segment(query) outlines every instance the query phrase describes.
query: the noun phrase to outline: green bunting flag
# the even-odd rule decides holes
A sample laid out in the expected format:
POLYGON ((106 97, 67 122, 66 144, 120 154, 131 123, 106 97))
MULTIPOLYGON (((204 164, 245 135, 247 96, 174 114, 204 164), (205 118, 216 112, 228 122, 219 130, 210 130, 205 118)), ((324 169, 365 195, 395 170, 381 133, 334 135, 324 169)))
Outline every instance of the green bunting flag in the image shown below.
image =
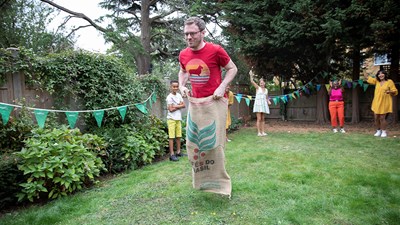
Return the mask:
POLYGON ((47 115, 48 115, 48 111, 44 110, 40 110, 36 109, 35 111, 34 109, 34 113, 38 124, 40 128, 44 128, 45 123, 47 115))
POLYGON ((117 108, 121 116, 123 122, 127 111, 127 106, 122 106, 117 108))
POLYGON ((363 84, 364 93, 366 91, 369 85, 367 84, 363 84))
POLYGON ((342 80, 342 84, 340 85, 345 86, 347 82, 346 80, 342 80))
POLYGON ((157 99, 156 93, 154 92, 152 96, 152 100, 154 104, 155 103, 157 99))
POLYGON ((250 103, 250 99, 249 98, 245 98, 245 101, 247 105, 248 107, 250 103))
POLYGON ((356 88, 357 84, 357 82, 353 82, 353 88, 356 88))
POLYGON ((140 103, 134 105, 142 112, 142 113, 147 114, 148 112, 144 104, 140 103))
POLYGON ((71 129, 73 129, 75 127, 76 123, 76 122, 78 118, 79 113, 77 112, 67 111, 69 112, 65 112, 66 114, 66 118, 67 116, 68 123, 71 129))
POLYGON ((278 97, 274 97, 273 100, 273 101, 276 106, 279 100, 279 98, 278 97))
POLYGON ((359 85, 362 87, 363 85, 363 80, 358 80, 359 85))
POLYGON ((101 125, 104 115, 104 110, 97 110, 93 112, 93 116, 94 116, 97 122, 98 127, 101 127, 101 125))
POLYGON ((8 122, 11 112, 13 109, 13 107, 9 105, 1 104, 0 105, 0 113, 2 118, 3 124, 4 125, 6 125, 8 122))
POLYGON ((295 91, 295 94, 298 96, 296 97, 300 97, 300 95, 299 91, 295 91))
POLYGON ((240 103, 242 95, 243 94, 237 94, 235 97, 238 102, 239 103, 240 103))

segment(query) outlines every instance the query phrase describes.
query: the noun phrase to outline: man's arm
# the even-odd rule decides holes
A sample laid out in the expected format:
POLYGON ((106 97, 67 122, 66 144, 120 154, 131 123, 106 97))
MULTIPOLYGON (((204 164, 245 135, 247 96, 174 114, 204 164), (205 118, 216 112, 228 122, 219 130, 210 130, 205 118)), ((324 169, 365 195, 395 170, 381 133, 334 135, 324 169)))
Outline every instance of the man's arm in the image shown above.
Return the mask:
POLYGON ((189 73, 185 71, 181 68, 179 72, 178 73, 179 90, 180 90, 182 97, 187 97, 189 93, 189 89, 187 88, 186 87, 187 82, 189 77, 189 73))
POLYGON ((214 98, 220 98, 224 96, 225 90, 228 84, 233 80, 237 73, 237 68, 235 64, 234 64, 232 60, 230 60, 226 66, 224 68, 226 71, 225 77, 221 84, 219 86, 214 92, 214 98))

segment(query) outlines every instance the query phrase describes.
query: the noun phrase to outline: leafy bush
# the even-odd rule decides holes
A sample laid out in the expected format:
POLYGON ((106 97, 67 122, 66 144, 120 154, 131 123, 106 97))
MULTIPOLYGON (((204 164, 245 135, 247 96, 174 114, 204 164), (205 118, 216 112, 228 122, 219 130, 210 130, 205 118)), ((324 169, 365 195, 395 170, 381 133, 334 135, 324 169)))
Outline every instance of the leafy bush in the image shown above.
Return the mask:
POLYGON ((102 137, 107 143, 106 155, 102 156, 102 160, 109 172, 114 173, 118 173, 130 169, 134 169, 147 164, 151 163, 154 159, 162 157, 165 154, 168 147, 168 136, 166 130, 166 124, 155 116, 147 116, 142 119, 140 123, 136 127, 131 124, 126 124, 118 128, 108 128, 104 127, 95 129, 92 132, 97 135, 102 137))
POLYGON ((228 130, 228 132, 232 132, 239 129, 243 124, 242 118, 237 118, 233 116, 231 116, 231 124, 228 130))
POLYGON ((7 152, 11 152, 20 151, 24 145, 24 140, 29 137, 31 131, 35 125, 31 116, 26 108, 21 108, 23 109, 19 110, 18 118, 13 118, 15 117, 10 116, 8 123, 4 126, 1 122, 0 129, 0 149, 3 153, 7 152))
POLYGON ((23 183, 23 173, 17 169, 17 164, 16 157, 12 154, 4 153, 6 154, 1 155, 0 162, 0 209, 6 208, 8 206, 16 203, 17 199, 16 194, 22 190, 18 183, 23 183))
POLYGON ((91 184, 95 181, 95 177, 99 176, 101 170, 105 168, 101 160, 96 155, 106 154, 104 153, 105 144, 103 140, 97 136, 89 134, 82 135, 78 129, 71 130, 64 126, 58 129, 36 129, 32 130, 32 137, 25 141, 26 147, 19 152, 15 153, 20 159, 18 164, 18 168, 23 171, 27 178, 26 182, 21 184, 23 188, 21 193, 18 194, 18 199, 22 200, 26 198, 32 201, 36 198, 42 198, 44 193, 48 193, 47 198, 56 198, 76 191, 82 189, 82 186, 87 186, 91 184))

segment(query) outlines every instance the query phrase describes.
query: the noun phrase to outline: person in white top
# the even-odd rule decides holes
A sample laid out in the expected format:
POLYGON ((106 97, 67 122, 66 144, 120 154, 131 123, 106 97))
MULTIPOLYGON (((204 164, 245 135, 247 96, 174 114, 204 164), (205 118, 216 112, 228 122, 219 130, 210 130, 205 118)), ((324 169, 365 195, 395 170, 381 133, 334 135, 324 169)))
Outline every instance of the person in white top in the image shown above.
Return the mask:
POLYGON ((256 89, 256 95, 253 110, 253 112, 255 112, 257 116, 257 121, 256 125, 257 125, 258 136, 266 136, 264 125, 265 125, 265 114, 269 114, 270 113, 269 106, 271 103, 268 97, 268 91, 265 87, 265 81, 261 77, 259 81, 259 86, 253 79, 254 75, 252 71, 250 71, 250 80, 252 84, 256 89))
POLYGON ((181 151, 181 147, 182 127, 181 122, 182 118, 181 109, 186 107, 185 106, 182 96, 177 92, 179 89, 179 85, 178 81, 170 81, 170 93, 166 99, 168 112, 167 115, 168 132, 169 138, 169 143, 170 161, 178 161, 178 157, 185 156, 181 151), (176 154, 174 154, 174 138, 176 142, 176 154))

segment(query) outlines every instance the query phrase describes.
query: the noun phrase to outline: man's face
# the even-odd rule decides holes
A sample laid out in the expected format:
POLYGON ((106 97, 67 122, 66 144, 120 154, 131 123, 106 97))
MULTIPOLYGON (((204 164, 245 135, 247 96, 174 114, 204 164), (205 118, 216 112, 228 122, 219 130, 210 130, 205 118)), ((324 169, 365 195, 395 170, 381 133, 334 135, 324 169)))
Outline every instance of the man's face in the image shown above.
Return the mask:
POLYGON ((200 31, 200 30, 195 24, 191 24, 189 25, 185 25, 184 28, 184 36, 188 47, 192 49, 193 50, 199 50, 203 41, 204 35, 204 31, 200 31))

